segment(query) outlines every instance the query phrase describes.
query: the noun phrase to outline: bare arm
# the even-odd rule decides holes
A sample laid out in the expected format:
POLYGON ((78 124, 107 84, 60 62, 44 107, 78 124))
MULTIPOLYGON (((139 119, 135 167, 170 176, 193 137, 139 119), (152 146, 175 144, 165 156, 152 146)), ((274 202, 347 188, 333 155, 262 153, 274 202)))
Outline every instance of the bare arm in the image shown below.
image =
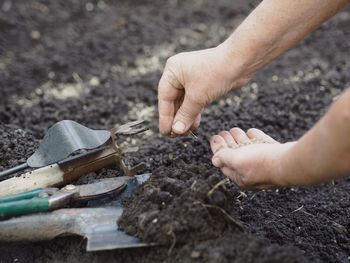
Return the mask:
POLYGON ((334 15, 347 4, 350 0, 284 0, 280 1, 274 0, 264 0, 245 20, 223 44, 229 50, 233 51, 233 57, 242 56, 241 60, 244 64, 245 70, 247 70, 248 75, 255 72, 270 62, 290 48, 315 29, 322 23, 334 15))
POLYGON ((181 53, 169 58, 160 81, 158 90, 159 126, 161 134, 168 134, 172 131, 178 134, 183 134, 190 129, 199 126, 201 112, 205 106, 232 89, 244 85, 252 76, 258 70, 270 62, 295 44, 319 25, 333 15, 347 4, 350 0, 264 0, 243 22, 225 42, 215 48, 191 52, 181 53))
POLYGON ((307 185, 326 181, 330 179, 350 174, 350 90, 349 88, 334 104, 323 118, 307 133, 295 144, 283 158, 281 167, 284 172, 282 185, 307 185))
POLYGON ((303 186, 315 184, 339 177, 350 175, 350 88, 340 96, 340 97, 332 106, 323 118, 298 141, 285 143, 279 143, 259 129, 250 129, 246 132, 236 127, 228 131, 223 131, 211 138, 211 147, 214 155, 212 159, 213 165, 221 169, 224 174, 236 183, 240 188, 251 189, 258 189, 295 186, 303 186), (255 138, 259 142, 252 142, 255 138), (258 143, 264 141, 269 143, 258 143))

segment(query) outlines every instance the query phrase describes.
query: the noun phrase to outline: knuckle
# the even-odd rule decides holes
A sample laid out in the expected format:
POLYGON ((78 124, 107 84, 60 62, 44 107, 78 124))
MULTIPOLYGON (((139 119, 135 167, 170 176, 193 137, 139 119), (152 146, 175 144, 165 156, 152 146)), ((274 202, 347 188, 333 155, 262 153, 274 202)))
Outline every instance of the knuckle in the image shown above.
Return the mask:
POLYGON ((174 55, 170 57, 166 60, 166 68, 169 67, 171 67, 178 63, 179 54, 175 54, 177 55, 174 55))
POLYGON ((166 73, 165 71, 159 81, 158 86, 158 96, 161 95, 163 95, 166 91, 168 87, 168 78, 166 73))
POLYGON ((250 181, 249 183, 249 178, 248 178, 245 176, 238 176, 240 177, 240 181, 242 185, 242 186, 246 186, 249 185, 250 181))
POLYGON ((243 183, 239 175, 235 174, 234 175, 228 176, 239 188, 244 188, 245 185, 243 183))
POLYGON ((193 120, 193 116, 190 112, 183 108, 181 108, 178 110, 179 118, 180 118, 184 120, 191 120, 191 121, 193 120))
POLYGON ((206 105, 206 102, 204 98, 198 94, 193 93, 189 91, 187 95, 186 93, 187 99, 187 101, 192 105, 194 105, 198 107, 199 108, 203 109, 206 105))
POLYGON ((160 99, 165 95, 165 91, 164 88, 165 90, 163 83, 161 83, 161 80, 158 86, 158 99, 160 99))
POLYGON ((238 175, 236 180, 235 182, 237 186, 241 189, 245 189, 249 186, 248 185, 242 177, 238 175))
POLYGON ((203 90, 206 91, 203 94, 203 98, 202 100, 204 105, 211 103, 213 101, 219 97, 220 97, 220 95, 215 93, 216 92, 212 92, 212 89, 208 88, 203 90))
POLYGON ((166 61, 166 67, 171 66, 174 62, 174 56, 169 57, 166 61))

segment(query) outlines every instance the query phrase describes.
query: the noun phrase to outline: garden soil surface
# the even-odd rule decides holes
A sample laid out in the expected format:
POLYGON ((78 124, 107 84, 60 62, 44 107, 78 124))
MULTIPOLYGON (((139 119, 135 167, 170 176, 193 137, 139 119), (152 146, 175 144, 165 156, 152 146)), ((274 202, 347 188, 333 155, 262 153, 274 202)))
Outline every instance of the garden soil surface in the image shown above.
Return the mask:
MULTIPOLYGON (((225 181, 223 175, 210 164, 211 155, 208 139, 217 132, 236 126, 246 129, 253 127, 260 128, 282 142, 296 140, 316 123, 339 94, 350 84, 350 9, 343 10, 291 50, 260 72, 242 89, 230 93, 208 107, 204 113, 197 140, 189 136, 173 139, 160 136, 157 129, 157 84, 167 57, 175 53, 216 46, 232 32, 259 1, 205 0, 180 1, 176 0, 92 1, 79 0, 69 1, 20 1, 0 0, 0 169, 21 163, 32 154, 47 129, 56 122, 65 119, 72 119, 92 128, 104 129, 136 119, 148 120, 150 130, 143 134, 124 140, 126 144, 138 144, 140 151, 125 156, 127 164, 135 164, 142 161, 148 163, 145 172, 153 172, 150 180, 137 189, 134 196, 124 200, 125 210, 119 224, 127 232, 138 236, 144 241, 159 244, 153 247, 85 253, 86 241, 78 237, 59 237, 52 241, 20 244, 0 243, 0 262, 322 262, 350 262, 350 179, 343 179, 308 188, 293 188, 259 191, 241 191, 232 183, 225 181)), ((93 179, 121 175, 117 169, 106 169, 83 176, 77 183, 88 182, 93 179)))

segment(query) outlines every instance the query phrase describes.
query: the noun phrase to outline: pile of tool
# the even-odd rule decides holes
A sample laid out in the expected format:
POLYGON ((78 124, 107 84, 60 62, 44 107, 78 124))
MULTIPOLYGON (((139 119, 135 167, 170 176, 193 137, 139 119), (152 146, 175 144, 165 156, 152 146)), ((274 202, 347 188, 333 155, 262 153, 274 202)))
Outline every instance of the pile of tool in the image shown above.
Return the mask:
POLYGON ((116 142, 119 137, 137 134, 147 130, 142 121, 135 121, 109 130, 92 130, 71 120, 64 120, 55 124, 48 130, 38 148, 26 162, 13 168, 0 172, 0 216, 0 242, 49 240, 62 235, 79 235, 87 238, 87 251, 91 251, 142 246, 147 246, 135 237, 128 235, 118 228, 117 221, 123 210, 121 199, 126 196, 131 195, 136 186, 141 184, 149 178, 150 174, 135 175, 144 167, 143 162, 131 168, 126 166, 123 160, 123 153, 134 152, 138 148, 131 148, 121 149, 116 142), (124 176, 103 179, 84 185, 71 185, 79 176, 115 165, 123 172, 124 176), (97 201, 102 198, 109 198, 108 207, 97 201), (27 169, 31 169, 18 177, 12 176, 27 169), (84 208, 84 204, 90 206, 84 208))

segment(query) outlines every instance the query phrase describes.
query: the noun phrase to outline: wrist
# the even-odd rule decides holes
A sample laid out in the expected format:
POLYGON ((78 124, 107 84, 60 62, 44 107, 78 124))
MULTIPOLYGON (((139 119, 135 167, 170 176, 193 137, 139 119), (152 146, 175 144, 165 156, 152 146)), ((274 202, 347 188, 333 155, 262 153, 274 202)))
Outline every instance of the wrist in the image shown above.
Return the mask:
POLYGON ((221 61, 220 63, 221 71, 223 74, 224 78, 230 85, 231 89, 240 87, 246 84, 251 78, 254 75, 255 71, 249 71, 247 65, 250 63, 246 56, 245 56, 233 47, 226 41, 214 48, 216 53, 216 57, 221 61))
POLYGON ((279 158, 275 163, 275 173, 272 174, 272 180, 276 186, 281 187, 288 187, 298 185, 301 183, 296 181, 297 177, 301 176, 300 171, 300 167, 295 166, 293 163, 295 160, 293 156, 293 152, 298 142, 297 141, 295 142, 288 142, 283 144, 283 151, 280 155, 279 153, 279 158), (296 170, 299 169, 299 171, 296 170))
POLYGON ((269 63, 284 51, 284 47, 286 44, 284 40, 284 33, 279 30, 276 30, 267 26, 262 26, 260 32, 254 27, 256 18, 253 23, 250 21, 245 21, 234 31, 232 35, 223 42, 220 46, 224 47, 227 52, 227 56, 234 60, 238 60, 243 71, 242 73, 248 76, 252 76, 259 70, 269 63))
POLYGON ((290 143, 286 143, 288 146, 285 152, 281 157, 279 168, 279 182, 278 182, 281 187, 302 186, 306 186, 316 184, 324 181, 323 172, 319 170, 318 165, 312 159, 312 155, 309 148, 302 139, 298 141, 290 143))

